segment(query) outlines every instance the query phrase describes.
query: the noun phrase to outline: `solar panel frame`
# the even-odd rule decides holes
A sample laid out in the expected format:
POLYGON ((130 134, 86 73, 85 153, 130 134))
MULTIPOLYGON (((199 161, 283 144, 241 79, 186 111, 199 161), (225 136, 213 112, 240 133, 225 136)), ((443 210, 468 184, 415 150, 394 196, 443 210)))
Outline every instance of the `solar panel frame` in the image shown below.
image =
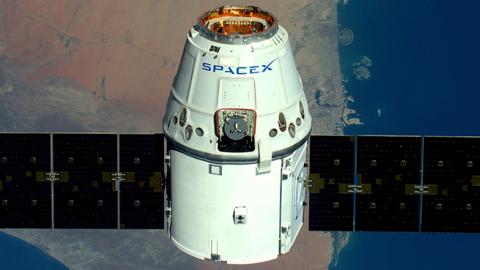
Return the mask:
POLYGON ((310 136, 310 180, 312 180, 312 185, 309 189, 309 230, 314 231, 320 230, 325 231, 353 231, 353 202, 354 194, 348 191, 350 185, 354 185, 354 137, 350 136, 310 136))
POLYGON ((45 178, 47 173, 50 169, 50 135, 45 133, 0 133, 0 228, 51 228, 51 215, 50 184, 45 178))
MULTIPOLYGON (((480 137, 356 136, 312 136, 310 140, 310 177, 313 181, 310 191, 309 230, 342 231, 414 231, 437 232, 478 232, 480 228, 480 137), (406 203, 407 216, 393 206, 399 206, 402 201, 406 203), (379 182, 388 184, 378 185, 376 178, 385 178, 379 182), (391 180, 401 174, 401 180, 391 180), (375 208, 370 207, 373 200, 375 208)), ((0 133, 0 228, 117 228, 164 229, 164 209, 165 167, 164 162, 165 142, 162 134, 144 134, 0 133), (116 186, 112 178, 112 173, 123 173, 126 179, 116 186), (52 185, 48 178, 48 172, 59 173, 58 180, 52 185), (73 205, 68 206, 70 200, 74 200, 73 205)))
POLYGON ((480 137, 448 137, 430 136, 425 138, 424 153, 424 185, 426 189, 423 198, 423 213, 421 230, 425 232, 480 232, 480 137))
POLYGON ((55 228, 94 228, 98 229, 117 228, 117 198, 115 188, 115 184, 112 180, 112 174, 117 172, 117 134, 57 133, 53 135, 53 170, 60 175, 54 185, 55 199, 54 205, 55 217, 54 224, 55 228))
POLYGON ((165 143, 163 134, 120 134, 120 171, 125 174, 126 180, 121 182, 120 195, 120 228, 133 229, 164 229, 164 189, 165 185, 164 166, 164 155, 165 143))
POLYGON ((355 231, 407 231, 414 232, 419 230, 420 200, 420 194, 415 192, 415 186, 421 185, 421 160, 422 138, 418 136, 357 136, 357 174, 360 190, 356 195, 355 231))

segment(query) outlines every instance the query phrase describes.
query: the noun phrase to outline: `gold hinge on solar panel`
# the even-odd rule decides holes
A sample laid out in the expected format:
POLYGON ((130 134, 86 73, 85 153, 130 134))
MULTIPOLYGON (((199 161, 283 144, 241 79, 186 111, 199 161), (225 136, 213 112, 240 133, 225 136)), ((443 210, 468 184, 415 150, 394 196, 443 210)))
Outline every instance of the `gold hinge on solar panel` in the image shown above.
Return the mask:
POLYGON ((363 185, 358 185, 352 184, 354 185, 349 185, 347 186, 348 188, 347 192, 350 193, 362 193, 363 191, 363 185))
POLYGON ((120 183, 123 181, 125 181, 125 173, 113 173, 112 176, 112 181, 116 182, 115 183, 115 190, 118 191, 120 190, 120 183))
POLYGON ((307 188, 310 188, 314 185, 310 184, 314 181, 307 178, 304 182, 304 186, 307 188))
POLYGON ((427 194, 429 193, 428 188, 429 190, 429 186, 418 185, 414 185, 414 193, 417 194, 427 194))
POLYGON ((50 171, 52 172, 48 172, 45 174, 46 176, 45 180, 47 181, 54 182, 59 180, 59 177, 57 177, 61 174, 56 172, 50 171))

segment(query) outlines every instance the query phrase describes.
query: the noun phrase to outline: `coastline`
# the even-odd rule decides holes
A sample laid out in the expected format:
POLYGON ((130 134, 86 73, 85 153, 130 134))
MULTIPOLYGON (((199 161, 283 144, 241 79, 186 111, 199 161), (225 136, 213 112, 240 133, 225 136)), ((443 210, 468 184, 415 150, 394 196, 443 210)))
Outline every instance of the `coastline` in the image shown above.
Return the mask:
MULTIPOLYGON (((341 113, 341 122, 336 124, 335 131, 339 130, 337 135, 345 135, 345 128, 352 126, 362 126, 364 124, 356 110, 351 107, 355 101, 353 95, 348 91, 347 86, 349 80, 344 78, 347 77, 342 72, 345 64, 342 60, 341 50, 340 46, 346 47, 350 45, 354 42, 353 37, 353 32, 350 40, 344 44, 340 43, 338 39, 336 43, 338 60, 338 74, 340 74, 339 82, 342 90, 343 98, 343 105, 341 113)), ((351 240, 351 232, 330 232, 332 238, 333 254, 328 269, 332 269, 336 267, 341 253, 344 248, 348 246, 351 240)), ((341 28, 342 24, 339 12, 340 8, 347 8, 349 0, 336 0, 337 4, 336 16, 337 20, 336 22, 337 28, 337 37, 340 38, 339 34, 346 30, 351 31, 350 29, 345 27, 341 28)))
POLYGON ((40 261, 44 266, 46 263, 50 270, 56 269, 61 270, 67 269, 67 266, 54 257, 49 255, 46 251, 39 247, 34 245, 27 241, 16 237, 1 229, 0 234, 0 241, 9 248, 0 248, 2 260, 2 269, 36 269, 40 261), (17 254, 21 252, 23 258, 19 261, 17 254))
MULTIPOLYGON (((272 4, 263 3, 267 9, 269 5, 279 16, 287 29, 291 29, 292 47, 297 54, 296 56, 312 115, 315 119, 312 134, 334 134, 341 135, 352 111, 348 106, 349 99, 342 84, 338 42, 338 6, 335 0, 313 0, 298 4, 298 0, 286 3, 272 4)), ((191 263, 197 266, 201 264, 175 249, 163 233, 147 231, 143 232, 124 231, 120 232, 92 231, 64 231, 46 232, 42 230, 6 230, 9 234, 24 239, 69 266, 79 269, 89 269, 93 267, 123 265, 127 263, 124 254, 129 253, 131 248, 144 251, 146 258, 142 261, 137 261, 137 267, 155 267, 161 264, 170 266, 173 261, 185 266, 191 263), (140 242, 131 246, 125 245, 122 239, 132 239, 140 242), (117 247, 109 250, 109 245, 117 247)), ((339 243, 335 244, 335 239, 331 233, 308 232, 308 221, 303 226, 302 238, 297 239, 295 248, 289 254, 282 256, 274 263, 267 263, 263 269, 276 269, 302 262, 302 266, 318 269, 327 269, 344 246, 339 243)), ((33 70, 40 65, 48 62, 51 68, 48 75, 64 76, 90 68, 91 61, 87 61, 83 64, 75 58, 55 59, 50 62, 40 59, 44 56, 33 55, 42 61, 28 68, 33 70), (55 60, 63 65, 69 64, 67 74, 56 73, 55 60)), ((120 83, 110 79, 118 72, 104 58, 94 77, 104 78, 102 72, 107 72, 107 92, 127 98, 131 93, 122 96, 121 91, 129 91, 115 87, 120 83)), ((82 77, 76 74, 78 83, 90 91, 96 89, 96 79, 82 77)), ((158 98, 160 92, 169 90, 170 77, 164 76, 160 89, 147 89, 145 96, 155 90, 155 97, 158 98)), ((110 59, 127 51, 131 48, 124 44, 105 44, 115 52, 110 59)), ((133 47, 134 55, 146 61, 147 66, 152 63, 146 60, 145 52, 133 47)), ((184 39, 184 32, 179 30, 171 39, 176 41, 184 39)), ((87 48, 92 54, 91 58, 96 58, 100 54, 93 45, 87 48)), ((182 10, 180 2, 176 4, 172 2, 169 7, 173 10, 182 10)), ((173 72, 170 64, 162 68, 166 73, 173 72)), ((177 47, 167 52, 173 55, 182 48, 177 47)), ((157 81, 149 73, 149 86, 157 81)), ((94 95, 88 97, 89 103, 95 105, 94 95)), ((202 10, 206 7, 192 6, 191 10, 202 10)), ((147 128, 156 128, 155 124, 152 120, 147 128)), ((132 40, 137 41, 142 39, 133 35, 132 40)), ((82 48, 78 47, 78 53, 82 54, 82 48)), ((135 67, 144 66, 135 62, 135 67)), ((67 89, 63 85, 57 89, 67 89)), ((72 20, 73 25, 80 22, 72 20)), ((129 57, 126 52, 122 57, 129 57)), ((83 110, 87 107, 80 104, 83 110)), ((86 33, 76 33, 80 36, 86 33)), ((77 123, 79 118, 74 118, 77 123)), ((187 25, 189 21, 182 23, 187 25)), ((145 40, 149 42, 157 40, 145 40)))

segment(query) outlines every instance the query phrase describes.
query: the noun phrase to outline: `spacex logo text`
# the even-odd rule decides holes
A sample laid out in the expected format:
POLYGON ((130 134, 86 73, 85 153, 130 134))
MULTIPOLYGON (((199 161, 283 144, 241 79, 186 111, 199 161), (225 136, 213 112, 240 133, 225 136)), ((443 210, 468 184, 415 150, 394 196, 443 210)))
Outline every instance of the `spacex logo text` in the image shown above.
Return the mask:
POLYGON ((234 75, 245 75, 262 73, 270 71, 272 71, 272 66, 271 68, 272 63, 276 61, 279 58, 272 60, 270 63, 262 65, 244 66, 240 66, 236 67, 219 65, 213 65, 209 63, 203 62, 202 65, 202 70, 210 72, 223 72, 228 73, 234 75))

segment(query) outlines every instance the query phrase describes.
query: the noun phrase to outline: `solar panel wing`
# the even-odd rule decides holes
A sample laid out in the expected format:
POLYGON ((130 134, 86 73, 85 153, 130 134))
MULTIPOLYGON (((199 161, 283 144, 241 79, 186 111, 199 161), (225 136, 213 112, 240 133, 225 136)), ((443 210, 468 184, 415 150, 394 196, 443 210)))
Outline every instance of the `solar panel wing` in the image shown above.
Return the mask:
POLYGON ((420 197, 415 191, 414 187, 421 184, 420 170, 421 166, 421 137, 366 136, 358 136, 357 141, 357 171, 358 181, 361 191, 357 193, 356 200, 355 231, 419 231, 420 197))
POLYGON ((117 135, 113 134, 53 134, 54 162, 54 171, 59 173, 59 180, 55 182, 55 228, 117 228, 117 198, 115 190, 115 184, 112 180, 112 174, 117 172, 117 135))
POLYGON ((425 137, 424 148, 424 184, 425 192, 423 198, 423 214, 421 230, 431 232, 480 232, 480 137, 425 137))
POLYGON ((310 180, 312 180, 309 197, 309 230, 342 231, 351 231, 353 228, 353 193, 349 193, 349 186, 354 184, 354 137, 346 136, 310 136, 310 180))
POLYGON ((50 183, 46 179, 46 175, 50 170, 50 134, 16 134, 2 133, 0 136, 0 228, 47 228, 51 227, 51 218, 50 183))
POLYGON ((126 134, 120 136, 120 169, 125 175, 125 180, 121 182, 120 228, 145 229, 149 228, 156 229, 163 229, 164 225, 164 139, 162 134, 144 134, 132 135, 126 134))

